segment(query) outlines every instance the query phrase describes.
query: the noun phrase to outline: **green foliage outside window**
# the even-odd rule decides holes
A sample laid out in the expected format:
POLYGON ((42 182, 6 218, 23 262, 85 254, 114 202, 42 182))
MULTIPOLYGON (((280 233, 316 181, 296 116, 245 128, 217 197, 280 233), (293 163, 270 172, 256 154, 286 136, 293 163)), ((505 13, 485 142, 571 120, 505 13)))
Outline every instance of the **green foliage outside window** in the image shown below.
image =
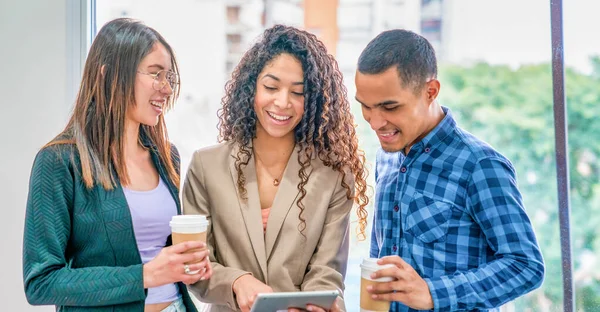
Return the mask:
MULTIPOLYGON (((547 272, 545 281, 541 289, 516 302, 516 311, 562 311, 562 277, 558 217, 554 138, 552 76, 550 64, 524 66, 514 70, 505 66, 494 66, 487 64, 477 64, 471 67, 445 66, 440 69, 442 86, 440 103, 452 109, 461 126, 492 145, 511 160, 516 168, 527 211, 533 223, 546 263, 547 272)), ((574 282, 577 296, 576 301, 578 311, 597 311, 600 307, 600 98, 600 57, 592 58, 593 72, 586 74, 570 69, 566 69, 566 83, 569 156, 571 188, 571 229, 574 267, 574 282)))

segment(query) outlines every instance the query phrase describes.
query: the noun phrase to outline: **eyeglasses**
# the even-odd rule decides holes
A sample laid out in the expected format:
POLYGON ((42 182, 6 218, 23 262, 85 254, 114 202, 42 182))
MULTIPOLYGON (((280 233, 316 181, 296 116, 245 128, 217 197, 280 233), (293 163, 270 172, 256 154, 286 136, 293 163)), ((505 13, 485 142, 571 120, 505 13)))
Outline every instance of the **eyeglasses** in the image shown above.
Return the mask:
POLYGON ((153 77, 153 89, 157 91, 161 90, 168 84, 173 91, 179 85, 179 78, 177 74, 171 71, 167 70, 161 70, 156 73, 151 73, 140 71, 136 71, 141 74, 148 75, 153 77))

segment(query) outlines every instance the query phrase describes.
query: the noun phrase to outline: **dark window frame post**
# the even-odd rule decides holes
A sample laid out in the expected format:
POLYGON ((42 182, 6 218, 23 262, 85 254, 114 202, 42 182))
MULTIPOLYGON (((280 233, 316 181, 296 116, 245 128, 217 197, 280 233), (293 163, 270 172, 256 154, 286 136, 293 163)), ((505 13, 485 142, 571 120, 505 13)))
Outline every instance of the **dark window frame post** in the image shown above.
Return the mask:
POLYGON ((555 143, 557 178, 558 198, 559 220, 562 266, 563 278, 563 306, 565 312, 571 312, 575 311, 574 291, 572 274, 573 270, 571 241, 570 234, 570 199, 569 194, 570 186, 569 177, 567 112, 565 88, 564 52, 562 0, 550 0, 551 12, 552 63, 553 85, 553 96, 555 143))

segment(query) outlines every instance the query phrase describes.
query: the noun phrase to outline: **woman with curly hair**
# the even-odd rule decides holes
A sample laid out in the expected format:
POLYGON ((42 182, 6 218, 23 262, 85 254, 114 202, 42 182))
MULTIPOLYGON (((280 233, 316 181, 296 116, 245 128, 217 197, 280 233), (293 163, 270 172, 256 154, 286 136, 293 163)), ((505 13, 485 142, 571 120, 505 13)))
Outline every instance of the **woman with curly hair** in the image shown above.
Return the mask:
MULTIPOLYGON (((292 291, 337 290, 342 294, 349 247, 349 218, 353 202, 358 203, 359 235, 364 235, 367 214, 365 208, 367 203, 364 156, 359 149, 352 116, 341 74, 333 57, 327 54, 325 46, 313 34, 291 27, 277 25, 265 31, 260 40, 244 55, 227 84, 219 116, 220 144, 197 151, 194 155, 183 188, 183 213, 206 215, 212 221, 207 234, 213 270, 212 279, 194 284, 191 289, 201 300, 210 304, 208 311, 249 311, 258 293, 292 291)), ((341 296, 333 307, 311 307, 312 311, 334 311, 345 310, 341 296)))

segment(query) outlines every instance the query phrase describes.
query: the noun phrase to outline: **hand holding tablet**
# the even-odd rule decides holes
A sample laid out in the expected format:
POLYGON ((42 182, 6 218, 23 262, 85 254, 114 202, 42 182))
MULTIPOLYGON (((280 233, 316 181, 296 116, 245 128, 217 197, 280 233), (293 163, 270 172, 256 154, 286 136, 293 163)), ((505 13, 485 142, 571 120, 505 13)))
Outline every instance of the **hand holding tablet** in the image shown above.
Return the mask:
POLYGON ((242 312, 249 312, 256 300, 259 294, 272 293, 273 289, 269 286, 265 284, 248 273, 247 275, 243 275, 236 280, 234 282, 232 286, 234 294, 235 294, 237 303, 239 306, 242 312))
POLYGON ((318 307, 322 307, 324 311, 333 306, 336 299, 339 295, 339 293, 336 289, 331 291, 315 291, 293 292, 265 293, 259 294, 253 304, 251 312, 268 312, 287 311, 291 308, 306 309, 307 305, 313 305, 318 307))

